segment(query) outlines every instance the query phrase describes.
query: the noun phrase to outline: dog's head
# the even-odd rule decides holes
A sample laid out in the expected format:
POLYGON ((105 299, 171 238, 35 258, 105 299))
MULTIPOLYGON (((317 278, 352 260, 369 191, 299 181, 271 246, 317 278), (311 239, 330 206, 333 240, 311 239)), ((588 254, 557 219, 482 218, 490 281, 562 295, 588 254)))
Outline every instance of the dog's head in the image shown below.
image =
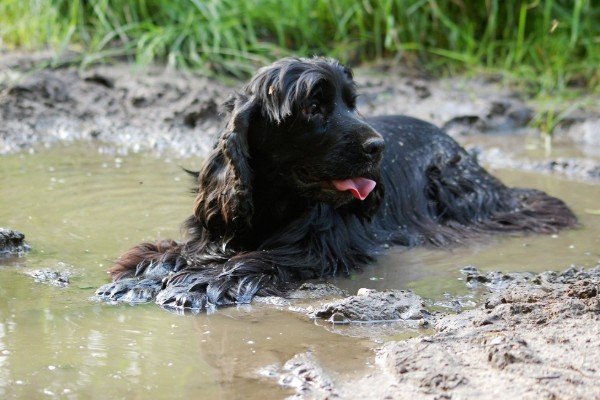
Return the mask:
POLYGON ((250 224, 258 193, 253 193, 254 188, 278 185, 286 195, 327 203, 369 218, 377 209, 383 196, 383 186, 378 172, 384 146, 383 139, 356 111, 356 92, 351 71, 334 60, 322 58, 304 59, 286 58, 260 70, 244 88, 226 101, 225 108, 229 115, 228 124, 218 143, 201 170, 199 180, 199 192, 196 202, 196 217, 210 230, 224 233, 250 224))

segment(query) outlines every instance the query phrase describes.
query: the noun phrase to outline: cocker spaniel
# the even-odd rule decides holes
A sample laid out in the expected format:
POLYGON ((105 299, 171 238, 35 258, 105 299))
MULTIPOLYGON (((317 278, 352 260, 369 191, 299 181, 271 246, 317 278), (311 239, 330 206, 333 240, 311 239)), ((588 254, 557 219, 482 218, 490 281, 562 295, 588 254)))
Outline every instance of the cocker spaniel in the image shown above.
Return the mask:
POLYGON ((250 302, 255 295, 282 295, 298 281, 336 274, 346 274, 370 262, 388 246, 447 246, 490 234, 552 233, 577 224, 576 217, 562 201, 537 190, 507 187, 477 164, 474 158, 441 130, 427 122, 400 115, 364 118, 356 110, 357 93, 351 70, 334 60, 325 58, 285 58, 259 70, 249 83, 224 103, 228 121, 214 148, 195 175, 197 188, 193 215, 184 222, 185 238, 181 241, 165 240, 137 245, 119 258, 110 270, 113 280, 96 291, 97 297, 110 301, 144 302, 153 301, 166 308, 199 310, 250 302))

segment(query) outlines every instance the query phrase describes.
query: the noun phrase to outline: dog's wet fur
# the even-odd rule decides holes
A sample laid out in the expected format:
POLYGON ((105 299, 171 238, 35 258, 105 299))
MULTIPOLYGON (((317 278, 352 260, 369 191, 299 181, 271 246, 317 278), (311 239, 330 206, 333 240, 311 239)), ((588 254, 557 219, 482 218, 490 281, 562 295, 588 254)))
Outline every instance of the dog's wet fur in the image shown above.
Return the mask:
POLYGON ((197 191, 193 215, 184 222, 185 238, 181 241, 165 240, 137 245, 119 258, 110 270, 113 281, 97 290, 96 297, 110 301, 145 302, 155 300, 157 304, 173 310, 204 310, 218 306, 251 302, 254 295, 285 295, 287 290, 303 280, 338 274, 347 274, 370 262, 388 246, 451 246, 494 234, 554 233, 577 225, 577 218, 562 201, 535 189, 509 188, 479 166, 476 160, 440 129, 424 121, 400 115, 365 118, 356 111, 356 90, 351 70, 332 59, 322 58, 303 59, 285 58, 258 71, 249 83, 225 102, 226 124, 215 146, 195 176, 197 191))

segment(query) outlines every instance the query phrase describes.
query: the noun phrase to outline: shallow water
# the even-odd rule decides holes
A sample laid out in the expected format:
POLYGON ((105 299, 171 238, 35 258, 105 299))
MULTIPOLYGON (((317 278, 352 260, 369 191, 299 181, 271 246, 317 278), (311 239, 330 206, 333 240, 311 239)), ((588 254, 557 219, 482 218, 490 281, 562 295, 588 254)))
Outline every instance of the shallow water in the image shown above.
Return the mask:
MULTIPOLYGON (((25 258, 0 260, 0 398, 31 398, 56 397, 72 399, 117 398, 282 398, 291 393, 277 386, 275 379, 260 376, 268 366, 280 365, 297 353, 312 351, 333 376, 363 374, 372 367, 373 355, 371 350, 381 338, 357 338, 336 333, 349 334, 346 329, 321 326, 301 315, 260 304, 218 310, 216 314, 185 317, 172 315, 152 304, 137 306, 100 304, 90 300, 94 290, 108 279, 104 271, 115 256, 140 241, 179 236, 178 225, 192 210, 191 182, 181 168, 198 169, 199 159, 170 160, 149 155, 103 154, 90 144, 39 150, 33 154, 3 156, 0 160, 0 225, 24 232, 33 250, 25 258), (71 272, 71 284, 64 288, 36 282, 26 273, 43 268, 71 272)), ((412 289, 428 299, 443 300, 445 294, 471 296, 461 279, 460 268, 471 264, 482 270, 523 271, 558 270, 573 265, 590 267, 600 260, 600 216, 591 213, 600 209, 600 186, 546 176, 494 170, 509 185, 536 187, 562 198, 575 209, 582 222, 582 228, 550 236, 500 239, 450 250, 392 250, 375 265, 347 279, 337 278, 334 283, 353 292, 360 287, 412 289)))

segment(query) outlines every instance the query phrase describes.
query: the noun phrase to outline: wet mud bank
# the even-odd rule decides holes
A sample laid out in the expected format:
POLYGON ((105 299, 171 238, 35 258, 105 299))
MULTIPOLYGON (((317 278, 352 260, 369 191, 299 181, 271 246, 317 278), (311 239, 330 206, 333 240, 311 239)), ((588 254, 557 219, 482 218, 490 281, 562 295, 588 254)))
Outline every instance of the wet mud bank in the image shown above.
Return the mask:
MULTIPOLYGON (((600 388, 597 384, 600 372, 600 265, 588 270, 572 268, 560 273, 546 272, 539 274, 494 272, 482 274, 474 268, 466 272, 468 287, 486 292, 478 307, 458 313, 428 313, 423 307, 423 301, 409 292, 392 291, 388 293, 372 291, 322 305, 311 317, 329 317, 329 322, 340 322, 333 315, 354 315, 354 324, 363 317, 408 322, 416 318, 432 324, 434 334, 423 333, 412 339, 389 341, 375 349, 375 363, 368 372, 352 377, 334 377, 322 368, 320 361, 311 353, 299 353, 272 374, 281 385, 295 389, 294 398, 348 398, 404 399, 499 398, 530 399, 585 399, 600 398, 600 388), (413 310, 408 314, 398 314, 400 310, 413 310), (356 298, 360 298, 361 306, 357 308, 356 298), (414 307, 405 307, 410 302, 414 307)), ((373 324, 370 329, 377 332, 379 325, 373 324)))
MULTIPOLYGON (((73 67, 36 69, 45 56, 5 53, 0 56, 0 155, 66 142, 79 141, 95 141, 106 150, 120 153, 150 151, 173 154, 180 157, 203 156, 209 151, 222 122, 220 115, 220 104, 244 82, 225 83, 188 73, 156 67, 140 68, 126 64, 94 66, 83 70, 73 67)), ((396 68, 359 68, 355 71, 360 95, 357 106, 363 115, 405 114, 424 119, 444 128, 490 166, 565 174, 578 179, 600 179, 600 105, 600 96, 587 95, 567 105, 553 106, 528 101, 526 95, 499 83, 497 77, 432 79, 417 73, 396 68), (541 125, 549 110, 554 117, 554 151, 535 160, 528 159, 527 149, 539 153, 544 141, 543 134, 531 126, 541 125)))

